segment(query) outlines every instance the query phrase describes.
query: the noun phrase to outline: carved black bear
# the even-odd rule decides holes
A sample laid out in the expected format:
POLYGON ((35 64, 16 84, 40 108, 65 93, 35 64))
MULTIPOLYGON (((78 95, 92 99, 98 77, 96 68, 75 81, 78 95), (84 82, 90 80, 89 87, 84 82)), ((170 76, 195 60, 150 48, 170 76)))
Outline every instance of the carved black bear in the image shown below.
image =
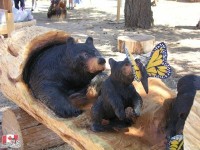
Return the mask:
MULTIPOLYGON (((34 96, 49 107, 51 109, 60 117, 68 117, 77 116, 83 112, 79 109, 73 104, 77 102, 75 102, 70 100, 69 96, 75 93, 86 93, 87 87, 91 80, 98 74, 102 72, 105 68, 105 60, 100 54, 98 50, 94 47, 92 38, 88 37, 85 43, 75 43, 74 39, 70 37, 65 44, 52 47, 45 50, 34 59, 29 66, 28 74, 25 80, 28 85, 32 91, 34 96)), ((81 101, 77 103, 82 103, 81 101)))
POLYGON ((142 104, 142 100, 140 96, 135 89, 135 88, 132 83, 134 79, 134 75, 133 74, 131 65, 128 59, 123 60, 118 62, 111 58, 110 60, 109 58, 109 63, 111 67, 111 75, 103 82, 102 86, 101 93, 97 100, 92 107, 91 111, 92 119, 92 125, 91 129, 96 132, 101 131, 108 130, 116 125, 118 125, 115 127, 124 127, 130 125, 131 121, 131 119, 126 117, 125 109, 128 107, 132 107, 135 115, 139 117, 141 109, 142 104), (105 119, 110 121, 111 122, 107 125, 102 125, 102 119, 105 119))
POLYGON ((200 76, 189 74, 190 75, 186 75, 179 79, 178 83, 177 84, 177 95, 176 99, 172 102, 171 107, 169 113, 167 117, 167 127, 166 132, 168 140, 169 139, 174 136, 180 134, 182 134, 184 128, 185 122, 188 116, 194 101, 194 98, 196 94, 196 90, 200 90, 200 76))

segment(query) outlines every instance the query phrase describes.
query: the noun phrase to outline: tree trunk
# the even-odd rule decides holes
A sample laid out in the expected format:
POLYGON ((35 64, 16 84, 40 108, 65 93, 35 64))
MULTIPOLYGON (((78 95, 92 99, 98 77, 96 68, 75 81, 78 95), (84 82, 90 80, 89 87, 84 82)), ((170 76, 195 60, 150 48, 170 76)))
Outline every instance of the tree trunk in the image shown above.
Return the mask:
POLYGON ((198 28, 196 29, 200 29, 200 19, 196 26, 198 28))
POLYGON ((153 14, 151 10, 151 1, 149 0, 126 0, 125 3, 125 7, 124 11, 125 17, 125 25, 126 27, 137 28, 149 29, 152 26, 153 22, 153 14))

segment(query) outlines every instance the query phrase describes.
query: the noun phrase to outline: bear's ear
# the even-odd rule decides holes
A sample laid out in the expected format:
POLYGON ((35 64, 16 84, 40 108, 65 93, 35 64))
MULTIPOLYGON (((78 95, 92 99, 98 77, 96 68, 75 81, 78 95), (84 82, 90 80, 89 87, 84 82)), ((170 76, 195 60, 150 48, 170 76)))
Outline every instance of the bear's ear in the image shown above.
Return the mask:
POLYGON ((75 42, 74 38, 70 37, 67 39, 67 40, 66 44, 71 45, 71 44, 75 44, 75 42))
POLYGON ((125 57, 123 61, 127 61, 130 62, 128 58, 126 56, 126 59, 125 57))
POLYGON ((109 61, 110 67, 111 67, 117 62, 112 58, 110 58, 109 61))
POLYGON ((87 38, 85 43, 88 45, 93 45, 93 38, 91 37, 89 37, 87 38))

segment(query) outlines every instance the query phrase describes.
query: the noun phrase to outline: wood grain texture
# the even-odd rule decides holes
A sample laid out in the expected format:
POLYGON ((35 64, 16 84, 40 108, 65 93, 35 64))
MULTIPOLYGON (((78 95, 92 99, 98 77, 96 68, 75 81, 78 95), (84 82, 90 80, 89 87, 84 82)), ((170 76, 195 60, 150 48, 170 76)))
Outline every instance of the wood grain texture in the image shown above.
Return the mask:
POLYGON ((127 49, 133 54, 139 54, 151 52, 153 50, 155 43, 155 37, 149 35, 135 34, 137 35, 127 36, 119 36, 117 42, 118 40, 118 45, 117 45, 119 53, 120 52, 124 52, 123 45, 125 43, 127 49))
POLYGON ((196 150, 200 149, 200 133, 199 135, 200 129, 200 97, 200 91, 198 91, 195 97, 194 102, 188 117, 185 124, 184 129, 184 149, 187 150, 196 150))
POLYGON ((18 107, 16 108, 10 108, 3 112, 2 126, 2 130, 4 135, 11 134, 17 135, 19 136, 19 140, 21 144, 20 150, 34 150, 45 149, 63 144, 64 142, 59 136, 42 124, 37 121, 32 117, 24 111, 18 107))
POLYGON ((23 22, 18 22, 14 23, 14 26, 15 30, 25 27, 29 27, 37 24, 35 23, 38 22, 34 19, 29 21, 23 22))

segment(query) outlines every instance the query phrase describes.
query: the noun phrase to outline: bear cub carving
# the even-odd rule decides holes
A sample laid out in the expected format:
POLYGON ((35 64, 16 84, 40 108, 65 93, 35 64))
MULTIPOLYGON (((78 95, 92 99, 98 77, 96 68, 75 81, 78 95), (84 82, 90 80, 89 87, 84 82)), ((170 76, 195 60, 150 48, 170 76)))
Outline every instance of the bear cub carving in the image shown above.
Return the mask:
POLYGON ((111 73, 109 77, 103 82, 101 90, 101 94, 99 96, 97 100, 94 104, 91 109, 92 124, 91 129, 92 130, 96 132, 99 132, 112 129, 114 127, 125 127, 130 126, 132 122, 130 118, 126 118, 125 108, 129 107, 133 108, 133 112, 135 116, 140 116, 140 113, 142 105, 142 98, 137 92, 135 88, 132 83, 134 79, 134 75, 133 74, 131 65, 127 58, 122 61, 118 62, 111 58, 110 57, 109 62, 109 63, 111 67, 111 73), (102 125, 102 119, 110 120, 108 125, 102 125))
POLYGON ((54 111, 56 115, 66 118, 67 117, 77 116, 83 112, 73 103, 77 104, 69 97, 76 93, 82 93, 86 94, 87 87, 93 78, 98 74, 102 72, 105 68, 105 59, 101 55, 98 50, 94 47, 92 38, 88 37, 85 43, 76 43, 72 37, 69 37, 66 43, 67 44, 57 45, 50 48, 46 48, 41 54, 34 59, 29 67, 28 76, 27 74, 26 82, 29 86, 34 96, 54 111))

